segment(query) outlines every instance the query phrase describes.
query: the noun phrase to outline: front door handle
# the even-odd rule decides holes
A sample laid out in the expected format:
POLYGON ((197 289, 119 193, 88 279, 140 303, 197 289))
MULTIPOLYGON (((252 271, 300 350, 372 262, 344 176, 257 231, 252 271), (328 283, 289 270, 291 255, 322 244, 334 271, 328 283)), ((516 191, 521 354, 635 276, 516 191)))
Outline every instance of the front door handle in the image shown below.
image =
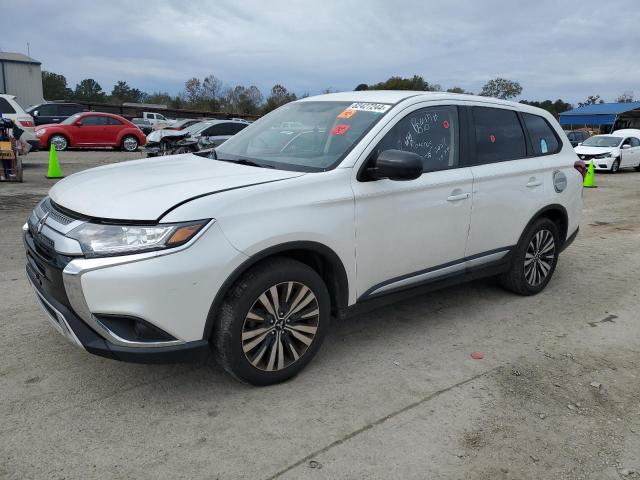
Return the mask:
POLYGON ((535 179, 536 178, 531 178, 527 184, 526 183, 526 187, 531 188, 537 187, 542 185, 543 183, 543 181, 535 179))
POLYGON ((452 195, 448 197, 447 196, 447 201, 452 202, 467 199, 470 197, 470 193, 463 193, 461 194, 452 195))

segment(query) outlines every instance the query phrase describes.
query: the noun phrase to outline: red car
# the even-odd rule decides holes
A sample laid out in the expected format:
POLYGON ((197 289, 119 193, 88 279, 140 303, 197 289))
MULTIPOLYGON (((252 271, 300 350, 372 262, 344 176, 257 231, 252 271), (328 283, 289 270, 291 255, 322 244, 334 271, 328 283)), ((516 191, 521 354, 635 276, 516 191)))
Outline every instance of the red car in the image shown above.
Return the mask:
POLYGON ((39 140, 41 148, 49 149, 51 144, 59 151, 69 148, 80 148, 111 147, 118 148, 131 152, 137 150, 139 146, 146 144, 146 135, 133 123, 118 115, 106 113, 84 112, 69 117, 60 124, 47 124, 36 127, 35 133, 39 140))

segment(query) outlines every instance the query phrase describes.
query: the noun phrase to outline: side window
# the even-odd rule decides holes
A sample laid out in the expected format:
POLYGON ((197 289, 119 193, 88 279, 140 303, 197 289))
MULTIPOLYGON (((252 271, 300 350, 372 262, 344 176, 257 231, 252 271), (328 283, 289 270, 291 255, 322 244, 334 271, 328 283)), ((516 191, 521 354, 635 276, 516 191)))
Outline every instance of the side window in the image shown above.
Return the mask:
POLYGON ((640 145, 640 139, 633 137, 631 139, 631 147, 639 147, 640 145))
POLYGON ((8 101, 4 98, 0 98, 0 113, 2 113, 11 114, 16 113, 15 110, 8 101))
POLYGON ((523 113, 524 122, 531 140, 533 149, 535 155, 544 155, 557 153, 560 145, 556 135, 552 128, 543 117, 536 115, 527 113, 523 113))
POLYGON ((82 111, 82 108, 78 106, 70 105, 63 105, 60 107, 61 111, 60 114, 64 116, 70 116, 74 114, 82 111))
POLYGON ((398 122, 385 136, 377 146, 378 151, 393 149, 412 152, 421 156, 423 160, 423 172, 428 172, 456 168, 458 164, 459 127, 457 107, 451 106, 435 106, 420 109, 410 113, 398 122))
POLYGON ((239 132, 248 126, 247 124, 243 123, 235 123, 233 126, 234 133, 238 133, 239 132))
POLYGON ((631 138, 625 138, 622 144, 622 146, 627 145, 631 145, 631 138))
POLYGON ((230 136, 236 133, 235 129, 234 124, 229 122, 230 123, 222 123, 214 125, 206 129, 202 134, 202 136, 230 136))
POLYGON ((105 117, 107 120, 107 124, 110 125, 123 125, 123 124, 120 120, 110 117, 105 117))
POLYGON ((526 157, 526 144, 524 134, 516 112, 511 110, 485 107, 472 107, 475 124, 476 164, 484 164, 512 160, 526 157))
POLYGON ((83 125, 90 126, 97 126, 106 125, 107 123, 107 118, 109 117, 100 116, 96 116, 91 115, 83 117, 79 120, 81 120, 83 125))
POLYGON ((57 110, 57 106, 52 104, 47 104, 49 105, 43 105, 38 108, 38 112, 39 116, 54 116, 58 114, 57 110))

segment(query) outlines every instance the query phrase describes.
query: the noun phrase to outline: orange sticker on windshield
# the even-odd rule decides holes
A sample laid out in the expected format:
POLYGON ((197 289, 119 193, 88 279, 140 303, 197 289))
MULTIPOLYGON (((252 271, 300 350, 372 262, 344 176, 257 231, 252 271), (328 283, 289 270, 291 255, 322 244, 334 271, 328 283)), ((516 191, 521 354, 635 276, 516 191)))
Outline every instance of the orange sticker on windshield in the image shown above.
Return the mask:
POLYGON ((342 135, 347 131, 349 130, 350 126, 350 125, 343 124, 339 124, 335 126, 334 126, 331 131, 330 130, 331 135, 342 135))
POLYGON ((353 109, 347 108, 338 115, 337 118, 344 119, 348 119, 354 116, 357 112, 357 111, 353 109))

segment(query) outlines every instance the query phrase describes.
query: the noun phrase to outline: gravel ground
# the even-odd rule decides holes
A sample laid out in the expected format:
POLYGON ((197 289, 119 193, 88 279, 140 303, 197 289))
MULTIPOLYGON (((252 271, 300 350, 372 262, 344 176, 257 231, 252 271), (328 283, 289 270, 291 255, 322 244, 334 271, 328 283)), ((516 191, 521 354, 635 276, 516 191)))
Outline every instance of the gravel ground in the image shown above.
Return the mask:
MULTIPOLYGON (((26 157, 24 184, 0 184, 0 286, 4 300, 0 305, 0 478, 91 479, 95 478, 320 479, 597 479, 640 478, 640 328, 638 286, 640 279, 640 174, 632 171, 596 177, 598 188, 585 191, 585 207, 580 236, 562 255, 554 277, 542 295, 524 298, 505 292, 489 279, 414 298, 343 322, 335 322, 320 353, 302 375, 286 384, 257 389, 233 381, 214 364, 159 366, 132 365, 94 357, 69 344, 48 325, 26 281, 20 228, 31 209, 55 181, 45 179, 47 153, 37 152, 26 157), (471 352, 482 352, 484 359, 472 360, 471 352)), ((94 166, 143 156, 109 151, 61 152, 60 161, 65 175, 94 166)))

